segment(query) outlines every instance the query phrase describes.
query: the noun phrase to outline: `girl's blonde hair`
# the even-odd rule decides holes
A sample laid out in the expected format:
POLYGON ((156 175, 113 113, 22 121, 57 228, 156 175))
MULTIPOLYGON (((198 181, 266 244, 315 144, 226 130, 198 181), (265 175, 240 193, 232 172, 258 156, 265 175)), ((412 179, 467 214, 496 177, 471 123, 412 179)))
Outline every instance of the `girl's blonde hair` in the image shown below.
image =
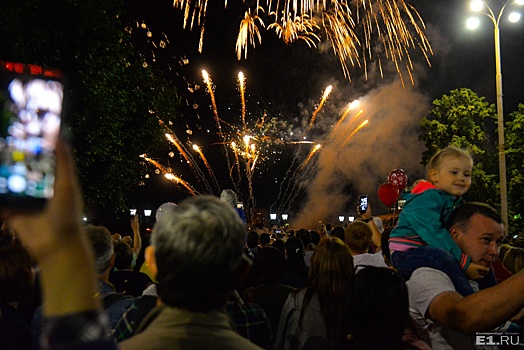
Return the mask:
POLYGON ((455 146, 449 146, 437 152, 430 160, 428 164, 428 176, 430 171, 434 169, 439 170, 441 166, 443 159, 449 157, 458 158, 462 157, 470 159, 473 164, 473 160, 468 150, 462 149, 455 146))

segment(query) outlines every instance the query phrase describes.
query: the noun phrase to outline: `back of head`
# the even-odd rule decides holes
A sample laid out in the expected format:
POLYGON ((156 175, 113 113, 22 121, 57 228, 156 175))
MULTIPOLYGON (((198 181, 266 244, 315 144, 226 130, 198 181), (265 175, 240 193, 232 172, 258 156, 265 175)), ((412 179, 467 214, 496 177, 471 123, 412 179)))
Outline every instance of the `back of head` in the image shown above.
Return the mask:
POLYGON ((311 235, 311 243, 315 245, 317 245, 318 244, 320 240, 320 236, 318 232, 316 231, 310 231, 311 235))
POLYGON ((343 241, 345 241, 345 231, 344 227, 340 226, 335 226, 331 231, 331 235, 340 239, 343 241))
POLYGON ((317 246, 312 256, 309 275, 308 288, 311 287, 317 290, 322 294, 341 295, 349 285, 354 276, 353 259, 347 245, 341 240, 335 237, 329 236, 321 240, 317 246))
POLYGON ((243 223, 237 213, 224 202, 213 196, 202 195, 185 199, 170 213, 157 222, 153 228, 152 243, 154 248, 157 267, 158 295, 165 304, 194 311, 205 312, 223 307, 229 294, 234 288, 238 281, 245 241, 245 232, 243 223))
MULTIPOLYGON (((343 327, 343 319, 344 315, 343 302, 345 300, 354 276, 353 261, 350 251, 346 244, 341 240, 331 235, 321 239, 312 256, 308 282, 302 310, 305 310, 314 293, 317 293, 320 304, 322 317, 326 325, 328 338, 338 343, 342 341, 346 333, 343 327)), ((302 320, 303 313, 302 311, 298 322, 302 320)))
POLYGON ((270 243, 271 238, 269 234, 267 233, 262 233, 259 238, 261 246, 265 246, 270 243))
POLYGON ((398 274, 391 269, 371 266, 366 266, 355 277, 353 285, 349 294, 346 315, 349 329, 351 348, 367 350, 394 349, 402 349, 402 336, 408 317, 408 307, 409 307, 407 290, 404 282, 398 274))
POLYGON ((300 228, 296 233, 296 237, 301 240, 304 246, 307 247, 312 241, 312 239, 310 231, 304 228, 300 228))
POLYGON ((7 230, 0 229, 0 302, 5 303, 19 301, 28 296, 33 284, 32 259, 27 251, 11 232, 7 230))
POLYGON ((466 231, 470 220, 473 215, 478 214, 491 219, 498 223, 498 224, 502 224, 502 220, 500 216, 496 210, 492 207, 487 204, 478 202, 468 202, 461 205, 454 209, 449 218, 446 224, 446 229, 450 231, 450 228, 455 226, 461 229, 462 231, 466 231))
POLYGON ((113 240, 110 232, 107 228, 103 226, 88 225, 83 227, 83 229, 86 233, 94 254, 95 261, 95 265, 96 273, 99 274, 103 273, 109 268, 111 264, 111 260, 114 253, 113 240))
POLYGON ((114 243, 115 260, 114 267, 119 270, 128 269, 132 268, 133 256, 132 248, 127 244, 122 242, 114 243))
POLYGON ((274 247, 268 246, 260 250, 255 257, 254 262, 254 268, 263 278, 264 282, 271 283, 278 283, 282 276, 283 271, 283 267, 286 263, 284 254, 281 251, 274 247))
POLYGON ((285 244, 285 248, 286 254, 288 261, 299 261, 304 259, 304 245, 301 240, 295 237, 290 237, 286 240, 285 244))
POLYGON ((285 244, 283 240, 279 239, 277 239, 272 243, 272 247, 276 248, 277 249, 281 252, 285 259, 285 244))
POLYGON ((517 273, 524 268, 524 249, 517 247, 511 247, 505 254, 503 260, 503 265, 513 274, 517 273))
POLYGON ((257 232, 255 231, 249 231, 247 234, 247 247, 250 248, 254 248, 258 246, 259 242, 259 236, 257 232))
POLYGON ((367 252, 370 246, 372 239, 373 232, 370 226, 366 223, 362 221, 354 221, 346 227, 345 234, 345 242, 349 247, 352 253, 361 254, 367 252))

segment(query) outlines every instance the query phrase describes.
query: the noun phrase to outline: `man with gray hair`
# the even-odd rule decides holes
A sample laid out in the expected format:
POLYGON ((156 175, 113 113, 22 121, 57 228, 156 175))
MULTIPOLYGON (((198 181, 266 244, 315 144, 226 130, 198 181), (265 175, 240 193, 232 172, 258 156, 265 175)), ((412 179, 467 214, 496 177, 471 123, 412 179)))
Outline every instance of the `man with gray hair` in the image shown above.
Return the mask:
POLYGON ((139 327, 136 335, 120 343, 121 349, 221 349, 261 349, 236 333, 232 326, 225 308, 227 299, 246 272, 243 253, 246 237, 244 225, 236 212, 224 202, 215 197, 203 195, 189 198, 183 201, 168 215, 163 216, 154 226, 152 236, 152 245, 145 250, 146 261, 157 281, 159 302, 156 308, 149 313, 139 327))

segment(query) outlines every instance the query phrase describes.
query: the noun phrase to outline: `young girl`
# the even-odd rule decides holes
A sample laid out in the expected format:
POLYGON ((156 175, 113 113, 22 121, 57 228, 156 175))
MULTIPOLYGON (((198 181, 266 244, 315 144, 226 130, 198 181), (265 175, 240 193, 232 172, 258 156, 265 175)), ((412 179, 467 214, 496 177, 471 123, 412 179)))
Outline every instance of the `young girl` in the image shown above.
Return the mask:
POLYGON ((443 271, 449 276, 458 292, 464 296, 474 293, 467 279, 479 280, 489 272, 488 268, 471 262, 471 257, 465 255, 453 240, 445 226, 450 214, 462 201, 462 196, 470 189, 473 161, 469 153, 465 150, 450 146, 436 153, 430 160, 428 173, 429 181, 423 180, 416 184, 410 194, 404 195, 406 201, 404 208, 399 217, 398 225, 392 230, 389 241, 392 263, 403 278, 408 279, 414 270, 420 267, 430 267, 443 271))

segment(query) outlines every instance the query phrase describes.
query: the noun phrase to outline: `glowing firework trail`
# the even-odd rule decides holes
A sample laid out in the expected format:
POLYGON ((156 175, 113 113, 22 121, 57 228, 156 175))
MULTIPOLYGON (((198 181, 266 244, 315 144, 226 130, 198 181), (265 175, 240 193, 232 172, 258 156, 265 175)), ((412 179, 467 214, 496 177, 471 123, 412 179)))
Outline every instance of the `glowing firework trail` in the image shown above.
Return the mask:
POLYGON ((209 193, 213 193, 211 188, 204 175, 197 164, 193 157, 185 150, 185 148, 175 134, 166 133, 165 135, 166 139, 172 143, 176 147, 179 152, 184 158, 189 165, 194 171, 197 175, 198 179, 203 183, 209 193))
MULTIPOLYGON (((226 158, 228 168, 231 168, 231 164, 228 151, 226 144, 226 140, 223 134, 217 107, 211 79, 206 70, 202 70, 203 79, 208 88, 208 92, 211 100, 213 109, 213 113, 220 140, 223 144, 223 146, 226 158)), ((232 177, 231 178, 232 182, 235 186, 235 190, 236 190, 238 194, 238 188, 232 177)))
POLYGON ((218 190, 220 190, 220 185, 219 187, 218 181, 207 159, 204 155, 201 149, 198 145, 194 144, 193 145, 193 149, 199 154, 207 169, 210 176, 218 190))
MULTIPOLYGON (((240 164, 239 160, 237 147, 235 142, 231 142, 231 146, 234 152, 235 158, 235 163, 237 168, 238 178, 236 183, 234 182, 238 188, 238 185, 241 179, 241 175, 240 164)), ((233 179, 232 174, 233 167, 230 167, 230 175, 231 179, 233 179)))
POLYGON ((243 130, 245 133, 246 129, 246 122, 245 118, 246 114, 245 91, 245 78, 243 73, 239 72, 238 76, 238 80, 239 90, 241 98, 241 103, 242 109, 241 114, 242 118, 243 130))
POLYGON ((297 169, 297 171, 306 166, 313 156, 322 146, 321 144, 317 144, 310 152, 308 156, 304 161, 297 169))
MULTIPOLYGON (((295 176, 296 172, 300 169, 301 165, 292 173, 290 172, 298 161, 298 156, 300 152, 302 144, 307 143, 313 143, 308 141, 298 141, 293 143, 300 144, 294 158, 293 159, 290 166, 287 171, 285 176, 279 187, 279 192, 277 196, 277 203, 281 198, 286 198, 289 187, 289 183, 282 197, 282 191, 284 184, 288 180, 291 182, 295 176), (292 175, 289 179, 287 175, 291 173, 292 175)), ((331 93, 332 87, 330 84, 325 90, 322 98, 319 105, 313 113, 309 125, 306 129, 302 135, 302 138, 305 138, 305 136, 312 126, 315 120, 318 113, 322 108, 330 93, 331 93)), ((278 207, 281 208, 282 204, 278 207)), ((270 209, 272 209, 272 205, 270 209)))
POLYGON ((214 117, 219 136, 223 142, 222 126, 221 128, 221 126, 216 103, 215 98, 212 81, 207 71, 203 70, 202 69, 202 73, 204 81, 208 88, 208 92, 211 100, 213 112, 214 117))
POLYGON ((302 136, 304 137, 308 132, 311 128, 316 119, 317 115, 322 108, 327 99, 331 93, 332 87, 330 84, 325 90, 319 105, 313 113, 309 124, 302 136))
POLYGON ((199 193, 190 185, 190 184, 178 177, 171 173, 165 173, 164 176, 169 180, 176 184, 179 184, 186 188, 190 193, 190 194, 195 195, 199 193))
POLYGON ((152 164, 159 170, 160 170, 165 177, 172 182, 176 184, 180 184, 190 192, 190 194, 194 195, 198 194, 198 191, 197 191, 188 183, 170 172, 163 166, 158 162, 146 156, 148 155, 144 154, 143 154, 139 156, 151 164, 152 164))
POLYGON ((333 135, 341 124, 345 119, 348 114, 353 108, 359 104, 358 100, 356 100, 349 104, 348 105, 348 106, 333 128, 330 134, 327 138, 328 139, 333 135))
MULTIPOLYGON (((349 131, 351 128, 351 127, 356 120, 363 112, 363 110, 360 110, 347 124, 345 127, 344 131, 343 131, 339 133, 339 137, 340 137, 344 138, 341 140, 345 140, 344 135, 346 135, 349 131)), ((326 142, 330 141, 330 138, 334 138, 338 137, 334 134, 334 130, 333 130, 328 137, 327 139, 326 137, 326 142)), ((335 139, 333 143, 337 143, 337 140, 335 139)))
POLYGON ((358 131, 366 125, 368 124, 368 120, 365 120, 351 133, 341 145, 338 149, 338 151, 342 151, 341 150, 358 131))

